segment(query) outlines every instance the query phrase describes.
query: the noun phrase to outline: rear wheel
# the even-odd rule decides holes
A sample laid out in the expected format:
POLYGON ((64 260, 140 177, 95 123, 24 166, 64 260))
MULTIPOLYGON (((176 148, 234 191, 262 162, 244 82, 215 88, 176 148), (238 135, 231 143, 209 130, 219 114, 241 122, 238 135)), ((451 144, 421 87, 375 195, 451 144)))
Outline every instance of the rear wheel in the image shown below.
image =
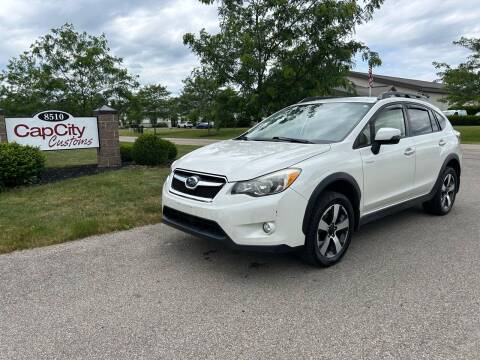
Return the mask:
POLYGON ((451 167, 447 167, 444 171, 442 175, 442 181, 439 186, 433 198, 429 201, 423 204, 425 210, 433 214, 438 215, 445 215, 449 213, 453 207, 455 200, 458 187, 458 176, 455 170, 451 167))
POLYGON ((339 262, 345 253, 350 243, 352 234, 354 227, 354 215, 353 208, 347 197, 340 193, 328 191, 324 194, 321 199, 314 214, 307 233, 305 244, 303 251, 303 256, 306 261, 317 266, 327 267, 339 262))

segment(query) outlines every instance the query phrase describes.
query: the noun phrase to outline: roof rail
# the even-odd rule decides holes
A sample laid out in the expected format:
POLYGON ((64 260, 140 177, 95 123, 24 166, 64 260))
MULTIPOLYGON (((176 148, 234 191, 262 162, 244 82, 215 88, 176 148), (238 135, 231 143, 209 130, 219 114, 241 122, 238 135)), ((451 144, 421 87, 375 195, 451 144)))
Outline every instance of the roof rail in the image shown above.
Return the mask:
POLYGON ((313 97, 309 97, 305 98, 298 102, 298 103, 302 103, 314 101, 321 100, 329 99, 338 98, 337 96, 311 96, 313 97))
POLYGON ((427 99, 427 97, 426 96, 410 93, 401 92, 393 91, 387 91, 389 92, 384 92, 384 93, 378 96, 378 100, 387 99, 387 98, 396 97, 410 98, 417 99, 427 99))

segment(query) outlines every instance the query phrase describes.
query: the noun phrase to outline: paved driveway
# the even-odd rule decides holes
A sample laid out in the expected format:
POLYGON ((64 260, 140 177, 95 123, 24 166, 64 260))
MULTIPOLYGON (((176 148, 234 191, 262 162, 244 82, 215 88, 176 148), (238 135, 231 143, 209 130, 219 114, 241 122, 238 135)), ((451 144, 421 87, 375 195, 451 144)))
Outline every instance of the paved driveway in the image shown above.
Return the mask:
POLYGON ((461 191, 454 209, 448 217, 432 217, 415 208, 366 226, 356 235, 344 260, 337 266, 327 269, 317 269, 305 265, 292 255, 268 255, 231 251, 215 243, 194 238, 161 225, 150 226, 56 246, 0 256, 0 359, 121 359, 125 358, 166 359, 286 359, 305 358, 328 359, 479 359, 480 348, 480 152, 467 150, 461 191))

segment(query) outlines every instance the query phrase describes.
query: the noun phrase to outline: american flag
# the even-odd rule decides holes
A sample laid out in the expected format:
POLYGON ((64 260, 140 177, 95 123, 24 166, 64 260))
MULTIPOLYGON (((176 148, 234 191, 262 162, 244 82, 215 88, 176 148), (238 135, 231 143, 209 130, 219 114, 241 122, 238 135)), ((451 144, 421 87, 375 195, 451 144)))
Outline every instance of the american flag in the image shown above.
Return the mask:
POLYGON ((373 74, 373 70, 371 65, 369 66, 368 77, 368 83, 370 88, 372 88, 374 83, 373 74))

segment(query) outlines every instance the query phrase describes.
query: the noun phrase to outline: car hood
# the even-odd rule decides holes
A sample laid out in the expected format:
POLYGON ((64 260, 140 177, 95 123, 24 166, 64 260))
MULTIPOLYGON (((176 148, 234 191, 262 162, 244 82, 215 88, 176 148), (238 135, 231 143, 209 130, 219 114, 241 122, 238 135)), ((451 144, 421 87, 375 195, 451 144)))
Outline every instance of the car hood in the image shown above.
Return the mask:
POLYGON ((250 141, 235 140, 229 140, 212 144, 193 151, 175 162, 175 168, 201 172, 226 176, 228 181, 232 182, 250 179, 282 169, 292 166, 302 161, 330 150, 330 144, 305 144, 282 142, 250 141))

